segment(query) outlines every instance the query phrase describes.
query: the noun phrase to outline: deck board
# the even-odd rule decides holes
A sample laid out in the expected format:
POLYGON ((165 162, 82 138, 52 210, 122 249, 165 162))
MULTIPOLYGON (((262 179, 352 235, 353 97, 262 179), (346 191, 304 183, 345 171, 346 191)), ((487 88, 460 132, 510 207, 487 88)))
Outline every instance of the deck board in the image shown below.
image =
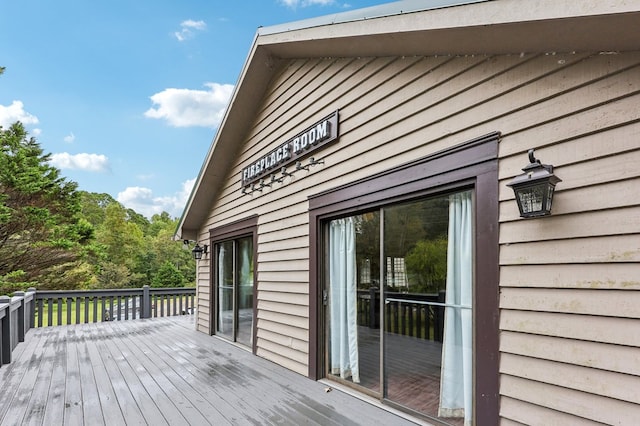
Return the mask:
POLYGON ((338 390, 326 392, 326 384, 313 381, 222 340, 195 331, 192 316, 176 317, 40 328, 29 330, 25 341, 15 349, 13 362, 0 368, 0 425, 36 424, 59 425, 91 425, 98 424, 207 425, 410 425, 414 422, 338 390))

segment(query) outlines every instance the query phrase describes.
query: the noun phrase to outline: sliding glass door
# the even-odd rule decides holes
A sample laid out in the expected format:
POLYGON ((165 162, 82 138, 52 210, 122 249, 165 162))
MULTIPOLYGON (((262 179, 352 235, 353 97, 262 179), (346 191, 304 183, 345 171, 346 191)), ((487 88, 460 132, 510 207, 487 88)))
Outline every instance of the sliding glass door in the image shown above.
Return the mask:
POLYGON ((374 211, 328 221, 327 304, 327 374, 335 379, 358 387, 385 400, 452 424, 461 424, 472 419, 472 314, 473 208, 471 191, 464 191, 400 204, 385 206, 374 211))
POLYGON ((253 238, 250 236, 226 241, 215 244, 215 269, 216 273, 215 280, 217 295, 217 316, 215 333, 247 346, 252 346, 253 326, 253 302, 254 280, 253 251, 253 238))

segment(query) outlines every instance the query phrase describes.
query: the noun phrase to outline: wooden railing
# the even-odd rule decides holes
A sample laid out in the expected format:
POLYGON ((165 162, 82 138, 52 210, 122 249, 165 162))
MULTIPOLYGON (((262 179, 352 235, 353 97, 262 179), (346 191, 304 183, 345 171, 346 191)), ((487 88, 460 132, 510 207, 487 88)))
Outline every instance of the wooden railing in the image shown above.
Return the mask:
MULTIPOLYGON (((386 292, 384 311, 386 332, 410 336, 423 339, 438 341, 443 341, 445 291, 438 294, 414 294, 391 292, 386 292)), ((358 290, 358 324, 372 328, 380 328, 380 291, 376 287, 368 290, 358 290)))
POLYGON ((0 366, 11 362, 11 354, 18 343, 24 341, 25 334, 32 327, 52 326, 116 320, 127 320, 190 314, 194 313, 196 287, 168 288, 151 288, 145 285, 143 288, 129 289, 99 290, 41 291, 31 289, 27 292, 16 292, 13 297, 0 296, 0 366))

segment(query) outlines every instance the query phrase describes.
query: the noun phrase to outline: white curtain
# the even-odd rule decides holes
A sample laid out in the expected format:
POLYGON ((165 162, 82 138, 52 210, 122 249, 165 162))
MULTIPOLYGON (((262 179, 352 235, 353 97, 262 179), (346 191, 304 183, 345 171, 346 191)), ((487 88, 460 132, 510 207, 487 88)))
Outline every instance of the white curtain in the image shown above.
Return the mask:
POLYGON ((331 373, 345 379, 351 377, 354 383, 359 383, 359 373, 357 323, 357 288, 356 279, 357 275, 355 245, 355 221, 353 217, 335 220, 330 223, 329 253, 330 259, 329 283, 330 293, 330 353, 331 373))
POLYGON ((223 318, 224 297, 225 273, 225 249, 224 244, 220 244, 220 249, 218 255, 218 316, 219 332, 224 333, 225 329, 223 318))
POLYGON ((439 414, 442 417, 464 417, 465 426, 472 424, 472 303, 473 255, 472 208, 471 191, 456 194, 450 197, 447 262, 446 305, 456 305, 456 307, 446 306, 445 311, 439 414))

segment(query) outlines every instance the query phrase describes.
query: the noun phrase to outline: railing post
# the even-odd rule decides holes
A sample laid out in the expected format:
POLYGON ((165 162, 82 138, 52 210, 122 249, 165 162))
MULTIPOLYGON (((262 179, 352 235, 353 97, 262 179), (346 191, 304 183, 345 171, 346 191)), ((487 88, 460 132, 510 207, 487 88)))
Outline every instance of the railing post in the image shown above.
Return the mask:
POLYGON ((11 363, 12 346, 11 348, 11 323, 10 306, 11 298, 7 296, 0 296, 0 309, 5 309, 5 314, 1 321, 0 338, 0 365, 11 363))
POLYGON ((29 293, 33 293, 33 297, 30 306, 29 319, 30 323, 28 328, 31 329, 31 328, 35 328, 36 324, 35 322, 36 306, 36 289, 37 288, 31 287, 27 289, 28 294, 29 293))
POLYGON ((17 326, 18 328, 17 332, 18 342, 24 342, 25 336, 25 302, 26 304, 25 296, 25 292, 19 291, 14 292, 14 297, 20 298, 20 305, 18 309, 18 322, 17 326))
POLYGON ((151 316, 151 297, 149 287, 148 285, 144 285, 143 287, 142 306, 142 318, 150 318, 151 316))

